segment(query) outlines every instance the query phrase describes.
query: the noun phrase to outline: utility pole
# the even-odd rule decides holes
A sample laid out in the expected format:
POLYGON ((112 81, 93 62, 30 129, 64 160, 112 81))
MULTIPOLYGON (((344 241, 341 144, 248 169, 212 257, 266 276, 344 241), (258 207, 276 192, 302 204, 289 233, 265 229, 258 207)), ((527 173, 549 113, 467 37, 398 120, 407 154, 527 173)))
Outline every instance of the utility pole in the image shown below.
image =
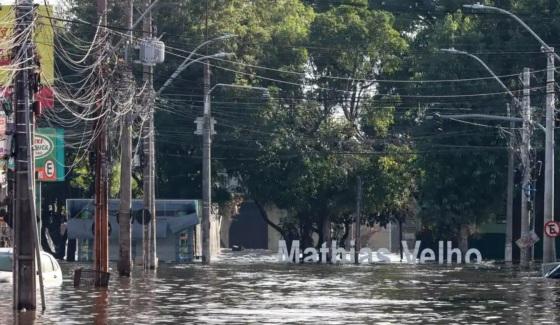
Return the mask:
MULTIPOLYGON (((120 199, 119 216, 118 220, 119 224, 119 256, 118 271, 120 276, 130 276, 132 266, 131 249, 131 227, 130 220, 132 193, 131 181, 132 177, 132 138, 131 121, 132 115, 130 110, 124 117, 121 133, 121 163, 120 186, 120 199)), ((134 83, 132 72, 130 53, 130 49, 132 45, 133 37, 132 27, 133 25, 133 0, 128 0, 124 8, 126 24, 128 31, 128 43, 125 52, 125 65, 126 63, 125 79, 123 83, 125 87, 134 83)))
MULTIPOLYGON (((99 96, 97 104, 100 118, 96 121, 96 127, 98 135, 95 145, 96 152, 95 169, 95 221, 94 232, 95 236, 94 240, 95 256, 95 260, 94 265, 98 275, 102 272, 108 272, 108 174, 108 159, 107 122, 105 117, 102 117, 105 110, 103 96, 99 96)), ((101 29, 102 33, 106 33, 105 27, 107 24, 107 0, 97 0, 97 13, 100 18, 101 29)), ((99 79, 103 80, 105 72, 105 66, 102 64, 99 69, 99 79)), ((99 55, 102 55, 102 48, 99 55)))
MULTIPOLYGON (((509 135, 508 156, 508 169, 507 192, 506 223, 505 253, 505 263, 512 263, 512 253, 513 231, 513 210, 514 188, 514 175, 515 153, 514 146, 515 148, 515 123, 512 119, 509 126, 511 134, 509 135)), ((511 117, 511 108, 509 104, 507 106, 507 113, 508 117, 511 117)))
POLYGON ((361 244, 360 237, 361 233, 360 231, 362 208, 362 198, 363 194, 362 187, 362 181, 360 176, 357 176, 357 185, 356 192, 357 190, 356 209, 356 216, 354 229, 355 245, 354 263, 359 265, 359 252, 361 248, 361 244))
POLYGON ((36 279, 38 243, 36 229, 36 218, 30 206, 35 204, 35 198, 31 196, 34 184, 33 155, 31 150, 33 133, 33 123, 31 106, 30 79, 30 60, 32 56, 32 31, 24 32, 30 29, 33 21, 33 4, 31 0, 18 0, 16 8, 16 22, 15 35, 19 35, 16 41, 15 55, 20 63, 19 68, 15 75, 14 91, 15 95, 15 120, 16 124, 15 141, 16 145, 15 162, 16 166, 15 177, 14 202, 13 221, 14 241, 13 282, 14 286, 13 293, 13 306, 15 310, 27 309, 36 310, 36 279))
MULTIPOLYGON (((150 222, 144 226, 143 261, 144 268, 154 269, 157 267, 156 236, 155 186, 155 152, 154 135, 153 74, 153 67, 149 65, 143 65, 143 80, 146 84, 146 88, 148 93, 144 100, 148 110, 147 125, 143 130, 143 152, 144 156, 143 177, 143 190, 144 212, 150 214, 150 222)), ((152 13, 148 10, 151 5, 151 0, 143 0, 144 6, 147 13, 144 18, 143 23, 143 37, 152 38, 152 13)))
MULTIPOLYGON (((521 160, 523 168, 522 188, 521 199, 521 239, 525 240, 529 238, 529 223, 530 217, 529 200, 531 196, 531 188, 532 184, 531 179, 531 164, 530 153, 531 147, 530 143, 531 133, 531 123, 530 98, 530 68, 524 68, 522 77, 523 85, 522 115, 523 119, 522 134, 521 160)), ((520 249, 520 265, 523 267, 527 267, 529 263, 530 251, 530 246, 525 246, 520 249)))
MULTIPOLYGON (((202 216, 202 262, 209 265, 211 262, 210 238, 211 222, 210 220, 211 216, 211 141, 212 143, 211 116, 210 91, 210 70, 209 61, 205 59, 203 75, 204 83, 204 100, 203 123, 203 132, 202 136, 203 140, 202 147, 203 147, 202 176, 202 197, 203 201, 202 216)), ((205 34, 206 42, 208 39, 208 0, 206 0, 206 11, 205 20, 206 30, 205 34)), ((208 49, 206 52, 208 56, 208 49)))
MULTIPOLYGON (((202 220, 202 254, 201 258, 203 263, 209 264, 211 261, 212 250, 210 244, 210 233, 211 225, 210 221, 211 213, 211 150, 212 136, 214 133, 214 121, 211 115, 211 105, 210 100, 212 91, 219 87, 237 88, 244 89, 252 89, 262 91, 264 96, 267 96, 268 92, 266 88, 231 84, 225 84, 219 83, 210 88, 210 69, 207 60, 204 64, 204 113, 202 118, 198 118, 194 121, 198 125, 195 134, 202 135, 203 156, 202 163, 203 167, 202 178, 202 199, 203 203, 202 220)), ((330 221, 327 226, 330 228, 330 221)))
POLYGON ((208 264, 211 262, 210 240, 210 232, 211 226, 210 222, 211 214, 211 144, 212 141, 211 136, 211 122, 210 90, 210 68, 207 60, 204 64, 204 104, 203 127, 203 147, 202 196, 203 200, 202 223, 202 262, 208 264))
MULTIPOLYGON (((545 143, 546 147, 545 154, 544 197, 544 208, 543 225, 548 222, 554 220, 554 160, 554 152, 555 146, 554 135, 555 127, 554 123, 555 111, 555 63, 554 48, 548 47, 549 48, 542 47, 547 56, 547 69, 546 122, 546 136, 545 143)), ((543 238, 543 263, 549 263, 556 262, 556 258, 555 239, 545 235, 543 238)))

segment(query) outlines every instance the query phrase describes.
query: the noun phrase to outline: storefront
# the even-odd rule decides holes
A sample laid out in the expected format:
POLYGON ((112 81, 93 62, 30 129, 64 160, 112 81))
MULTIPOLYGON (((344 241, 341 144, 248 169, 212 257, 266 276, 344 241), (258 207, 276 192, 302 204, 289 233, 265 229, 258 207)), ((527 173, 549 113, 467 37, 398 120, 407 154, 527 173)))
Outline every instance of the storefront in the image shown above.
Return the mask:
MULTIPOLYGON (((198 200, 156 200, 156 208, 157 216, 156 221, 157 255, 160 262, 189 262, 194 259, 195 243, 195 229, 199 221, 200 208, 198 200)), ((68 250, 66 255, 77 254, 77 260, 91 260, 92 256, 94 217, 94 201, 90 199, 68 199, 66 203, 68 218, 68 241, 77 240, 76 251, 68 250)), ((142 260, 143 223, 149 223, 149 219, 144 222, 142 213, 143 205, 143 200, 133 200, 131 220, 132 226, 132 244, 131 251, 133 260, 142 260)), ((109 200, 109 255, 111 260, 118 260, 119 245, 118 240, 119 227, 117 220, 119 201, 118 199, 109 200)))

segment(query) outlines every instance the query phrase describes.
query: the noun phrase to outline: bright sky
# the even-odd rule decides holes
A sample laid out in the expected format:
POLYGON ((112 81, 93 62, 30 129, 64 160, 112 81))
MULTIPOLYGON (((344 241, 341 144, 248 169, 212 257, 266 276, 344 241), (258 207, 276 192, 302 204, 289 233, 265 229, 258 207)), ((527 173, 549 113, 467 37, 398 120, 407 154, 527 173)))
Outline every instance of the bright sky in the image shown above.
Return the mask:
MULTIPOLYGON (((15 4, 15 0, 0 0, 0 4, 7 5, 13 5, 15 4)), ((52 5, 56 5, 61 1, 57 0, 47 0, 47 3, 52 5)), ((44 4, 45 1, 43 0, 34 0, 34 3, 40 4, 44 4)))

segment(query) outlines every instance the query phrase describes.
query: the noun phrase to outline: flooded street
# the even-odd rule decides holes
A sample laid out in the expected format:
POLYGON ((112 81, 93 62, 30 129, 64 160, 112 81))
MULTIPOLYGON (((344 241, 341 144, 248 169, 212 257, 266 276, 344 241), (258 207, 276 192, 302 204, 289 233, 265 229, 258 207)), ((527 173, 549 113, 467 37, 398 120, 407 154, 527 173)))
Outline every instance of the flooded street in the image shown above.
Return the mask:
MULTIPOLYGON (((434 265, 415 266, 406 264, 344 265, 293 265, 277 263, 273 255, 256 252, 224 253, 214 265, 204 266, 198 264, 174 266, 162 265, 156 274, 141 276, 143 270, 136 270, 131 280, 112 277, 109 291, 89 289, 74 289, 70 276, 77 264, 63 264, 65 281, 61 287, 47 289, 46 294, 48 303, 46 313, 36 315, 36 324, 127 324, 250 323, 271 324, 284 323, 357 324, 458 323, 471 324, 494 323, 508 324, 521 323, 557 324, 560 320, 560 282, 537 277, 537 273, 520 273, 514 269, 497 266, 442 267, 434 265)), ((0 284, 0 324, 14 323, 11 298, 11 285, 0 284)))

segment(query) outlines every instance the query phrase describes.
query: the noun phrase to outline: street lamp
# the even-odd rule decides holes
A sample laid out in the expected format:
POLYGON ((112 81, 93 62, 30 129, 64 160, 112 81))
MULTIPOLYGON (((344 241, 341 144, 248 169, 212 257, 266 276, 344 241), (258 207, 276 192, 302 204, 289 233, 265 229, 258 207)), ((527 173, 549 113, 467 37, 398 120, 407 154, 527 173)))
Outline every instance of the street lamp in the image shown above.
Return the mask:
POLYGON ((211 260, 210 235, 211 227, 211 147, 213 128, 213 123, 211 115, 211 101, 210 96, 213 91, 219 88, 233 88, 255 90, 261 91, 265 97, 268 97, 268 89, 261 87, 257 87, 241 85, 219 83, 210 88, 209 86, 210 82, 209 78, 210 74, 209 69, 209 65, 205 63, 204 98, 204 113, 202 119, 197 119, 197 124, 202 121, 202 132, 197 131, 196 133, 202 135, 203 139, 202 148, 203 146, 202 169, 202 199, 203 203, 202 214, 202 262, 206 264, 210 264, 211 260))
MULTIPOLYGON (((514 192, 513 194, 514 178, 514 163, 515 159, 513 149, 514 140, 512 133, 509 138, 508 173, 506 219, 506 235, 505 244, 504 259, 507 263, 512 261, 513 250, 512 246, 513 238, 513 200, 514 192)), ((475 60, 483 66, 508 94, 519 108, 522 106, 520 102, 510 90, 484 61, 477 56, 464 51, 457 50, 453 48, 439 50, 442 52, 453 54, 465 55, 475 60)), ((510 129, 515 126, 511 116, 511 111, 508 104, 507 109, 508 117, 504 117, 510 121, 510 129)), ((473 115, 469 117, 474 118, 482 118, 495 119, 500 117, 490 116, 483 116, 479 113, 476 117, 473 115)))
POLYGON ((467 52, 458 50, 454 48, 450 48, 446 49, 441 49, 438 51, 453 54, 465 55, 470 57, 472 58, 482 65, 490 74, 500 85, 506 92, 515 102, 519 107, 521 104, 514 94, 509 89, 486 63, 481 59, 477 56, 467 52))
POLYGON ((198 50, 207 45, 214 42, 236 37, 236 35, 232 34, 227 34, 208 40, 200 44, 191 51, 191 52, 184 60, 170 77, 158 91, 156 95, 160 95, 171 82, 183 71, 190 65, 203 60, 211 58, 221 58, 231 56, 233 56, 233 53, 225 53, 221 52, 216 54, 203 56, 193 60, 192 57, 196 54, 198 50))
POLYGON ((269 95, 268 89, 264 87, 249 86, 245 85, 227 84, 220 83, 216 84, 210 89, 209 94, 213 92, 213 90, 214 90, 219 87, 228 88, 248 89, 258 90, 262 91, 263 95, 265 97, 269 95))
MULTIPOLYGON (((490 11, 494 11, 508 16, 514 19, 528 31, 542 46, 546 52, 551 51, 549 52, 554 52, 554 48, 551 47, 545 42, 522 20, 514 14, 506 10, 499 8, 482 4, 481 3, 477 3, 472 5, 468 4, 463 5, 464 8, 473 9, 471 10, 478 11, 485 10, 490 11)), ((560 61, 560 56, 555 53, 553 55, 560 61)))
POLYGON ((234 55, 233 53, 229 53, 221 52, 210 55, 203 56, 193 60, 188 61, 194 52, 192 52, 185 60, 168 79, 160 88, 156 93, 156 96, 159 96, 179 75, 181 73, 187 68, 193 64, 202 61, 209 59, 224 58, 230 57, 234 55))
MULTIPOLYGON (((483 10, 494 11, 508 16, 512 18, 525 28, 542 46, 541 50, 547 54, 547 85, 546 108, 546 126, 545 157, 545 165, 544 206, 543 225, 550 221, 554 220, 554 138, 555 92, 554 88, 555 82, 554 80, 555 66, 554 58, 560 60, 560 56, 554 52, 554 48, 545 43, 527 24, 514 14, 506 10, 478 3, 471 5, 462 6, 477 11, 483 10)), ((550 263, 556 261, 555 240, 547 236, 543 236, 543 263, 550 263)))
MULTIPOLYGON (((440 52, 455 54, 465 55, 470 57, 474 59, 482 65, 500 85, 504 89, 506 93, 510 96, 517 106, 521 107, 522 103, 518 99, 511 91, 501 80, 489 66, 481 59, 477 56, 473 54, 453 48, 449 48, 447 49, 439 49, 440 52)), ((510 116, 508 111, 508 116, 502 117, 493 115, 475 114, 461 115, 464 117, 469 117, 477 119, 480 118, 480 119, 508 121, 513 122, 522 122, 522 118, 515 118, 510 116)), ((539 123, 535 122, 530 123, 540 129, 545 135, 547 131, 546 127, 539 123)), ((436 114, 436 116, 443 117, 443 115, 436 114)))

